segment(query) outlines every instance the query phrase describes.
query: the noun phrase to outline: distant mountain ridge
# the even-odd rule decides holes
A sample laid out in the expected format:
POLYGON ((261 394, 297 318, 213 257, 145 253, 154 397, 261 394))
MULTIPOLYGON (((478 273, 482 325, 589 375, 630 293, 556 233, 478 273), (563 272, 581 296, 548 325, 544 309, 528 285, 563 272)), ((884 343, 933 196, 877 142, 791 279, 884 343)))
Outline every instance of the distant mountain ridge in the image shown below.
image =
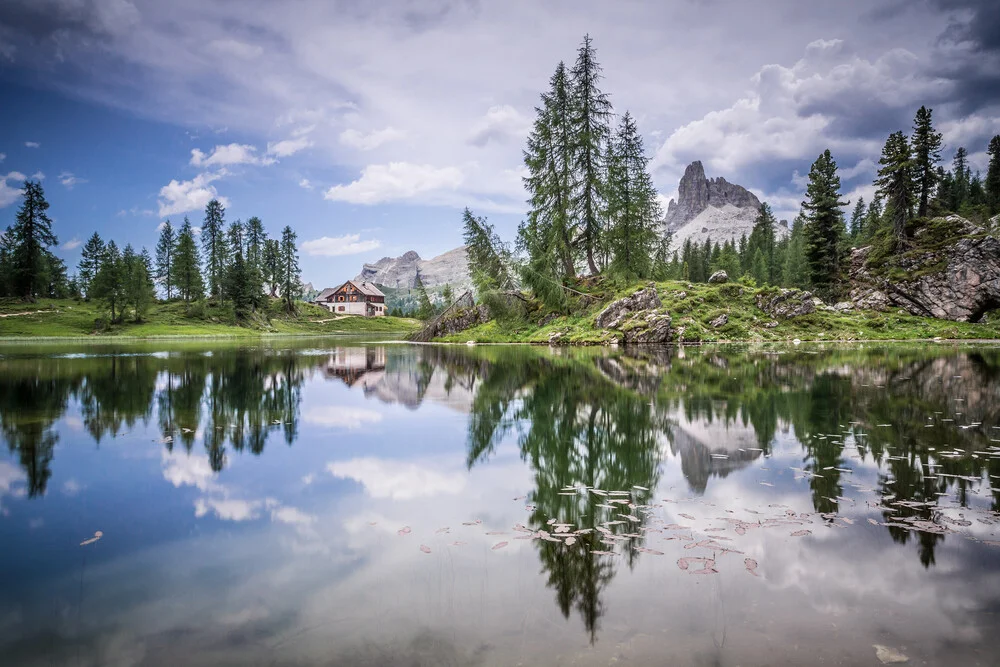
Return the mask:
POLYGON ((365 264, 354 280, 370 282, 384 287, 407 289, 414 287, 418 271, 425 286, 432 287, 448 284, 456 291, 471 287, 471 279, 469 275, 467 262, 468 258, 465 246, 461 246, 425 261, 414 251, 410 251, 396 258, 384 257, 372 264, 365 264))
MULTIPOLYGON (((679 184, 677 201, 670 199, 665 217, 666 229, 673 235, 672 248, 678 251, 688 239, 700 244, 710 237, 713 242, 722 243, 729 240, 736 242, 744 235, 749 236, 762 203, 755 195, 742 186, 727 181, 721 177, 710 179, 706 177, 702 163, 695 161, 687 166, 679 184)), ((778 238, 784 238, 789 232, 786 220, 775 225, 775 233, 778 238)))

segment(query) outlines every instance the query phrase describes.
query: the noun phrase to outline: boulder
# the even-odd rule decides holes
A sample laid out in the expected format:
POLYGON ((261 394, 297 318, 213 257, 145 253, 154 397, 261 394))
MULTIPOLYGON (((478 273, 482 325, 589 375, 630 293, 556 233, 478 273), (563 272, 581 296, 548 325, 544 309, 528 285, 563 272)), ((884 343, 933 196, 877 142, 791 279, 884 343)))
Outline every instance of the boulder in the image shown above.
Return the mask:
POLYGON ((614 329, 621 328, 622 323, 633 314, 640 311, 657 309, 663 304, 653 284, 643 289, 638 291, 627 297, 615 301, 608 305, 597 317, 595 322, 598 327, 604 329, 614 329))
POLYGON ((711 284, 722 284, 727 283, 729 279, 728 275, 726 271, 721 270, 715 272, 709 277, 708 282, 711 284))
POLYGON ((724 313, 714 319, 710 321, 710 326, 717 329, 725 326, 728 322, 728 315, 724 313))
POLYGON ((933 220, 917 233, 915 241, 918 247, 897 258, 893 276, 869 266, 870 247, 855 249, 851 254, 850 275, 852 287, 849 297, 856 308, 877 310, 900 308, 913 315, 960 321, 977 321, 987 312, 1000 307, 1000 238, 991 231, 1000 225, 1000 216, 993 217, 989 227, 981 226, 955 215, 933 220))
POLYGON ((623 339, 626 344, 667 344, 673 340, 672 319, 668 314, 650 312, 640 317, 636 317, 629 321, 623 332, 623 339))
POLYGON ((756 297, 756 304, 758 308, 776 320, 787 319, 815 312, 816 306, 813 295, 806 291, 795 289, 781 289, 777 294, 770 292, 759 292, 756 297))
POLYGON ((855 307, 853 303, 849 301, 843 301, 835 304, 832 309, 836 312, 843 313, 849 312, 855 309, 855 307))

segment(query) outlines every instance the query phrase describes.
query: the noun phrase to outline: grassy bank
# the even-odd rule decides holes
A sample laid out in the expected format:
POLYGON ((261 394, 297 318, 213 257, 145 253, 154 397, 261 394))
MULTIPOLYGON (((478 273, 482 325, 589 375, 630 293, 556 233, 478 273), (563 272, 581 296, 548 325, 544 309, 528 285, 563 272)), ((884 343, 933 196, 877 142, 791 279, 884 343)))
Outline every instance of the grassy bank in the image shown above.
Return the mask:
MULTIPOLYGON (((801 340, 805 341, 858 340, 983 339, 1000 339, 1000 321, 993 319, 982 325, 911 316, 897 309, 889 312, 853 311, 842 313, 820 308, 816 312, 786 320, 775 320, 756 306, 756 295, 761 290, 740 284, 712 285, 668 281, 656 284, 664 306, 659 311, 671 315, 673 329, 685 329, 679 342, 755 342, 801 340), (728 315, 728 322, 717 329, 709 324, 723 314, 728 315)), ((631 294, 645 285, 636 284, 624 289, 592 290, 593 303, 578 308, 569 315, 553 315, 537 304, 530 306, 525 316, 502 322, 492 321, 440 339, 444 342, 521 343, 547 343, 553 334, 562 334, 561 342, 571 344, 605 344, 617 337, 595 327, 595 318, 612 300, 631 294)))
POLYGON ((322 308, 304 303, 299 304, 299 312, 293 316, 285 315, 276 301, 271 304, 268 311, 247 322, 238 322, 230 308, 211 304, 186 305, 178 302, 153 304, 141 323, 127 322, 106 326, 97 323, 106 316, 100 305, 92 302, 43 299, 31 304, 11 300, 0 302, 0 338, 44 338, 79 337, 105 338, 126 337, 143 338, 166 337, 259 337, 263 335, 305 335, 391 333, 408 334, 420 327, 420 322, 412 319, 387 317, 371 318, 351 316, 338 318, 322 308))

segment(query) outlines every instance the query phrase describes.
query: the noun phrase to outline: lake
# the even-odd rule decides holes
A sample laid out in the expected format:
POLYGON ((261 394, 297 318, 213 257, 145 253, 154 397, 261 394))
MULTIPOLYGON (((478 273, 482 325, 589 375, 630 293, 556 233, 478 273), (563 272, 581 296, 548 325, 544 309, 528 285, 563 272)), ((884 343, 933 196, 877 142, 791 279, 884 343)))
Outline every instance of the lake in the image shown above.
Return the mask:
POLYGON ((489 346, 421 346, 304 340, 254 344, 8 345, 0 353, 0 665, 322 665, 343 666, 642 665, 876 665, 908 658, 913 665, 997 665, 1000 656, 1000 348, 986 345, 894 345, 577 349, 489 346))

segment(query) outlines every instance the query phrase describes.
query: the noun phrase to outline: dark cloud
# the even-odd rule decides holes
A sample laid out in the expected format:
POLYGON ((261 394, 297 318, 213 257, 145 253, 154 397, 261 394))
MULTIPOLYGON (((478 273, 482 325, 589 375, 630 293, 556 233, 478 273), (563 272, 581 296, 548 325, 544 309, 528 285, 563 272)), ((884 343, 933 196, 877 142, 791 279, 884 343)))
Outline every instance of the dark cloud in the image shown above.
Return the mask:
POLYGON ((56 38, 105 39, 119 34, 133 25, 139 18, 138 10, 127 0, 5 0, 0 5, 0 24, 8 33, 37 43, 56 38))

